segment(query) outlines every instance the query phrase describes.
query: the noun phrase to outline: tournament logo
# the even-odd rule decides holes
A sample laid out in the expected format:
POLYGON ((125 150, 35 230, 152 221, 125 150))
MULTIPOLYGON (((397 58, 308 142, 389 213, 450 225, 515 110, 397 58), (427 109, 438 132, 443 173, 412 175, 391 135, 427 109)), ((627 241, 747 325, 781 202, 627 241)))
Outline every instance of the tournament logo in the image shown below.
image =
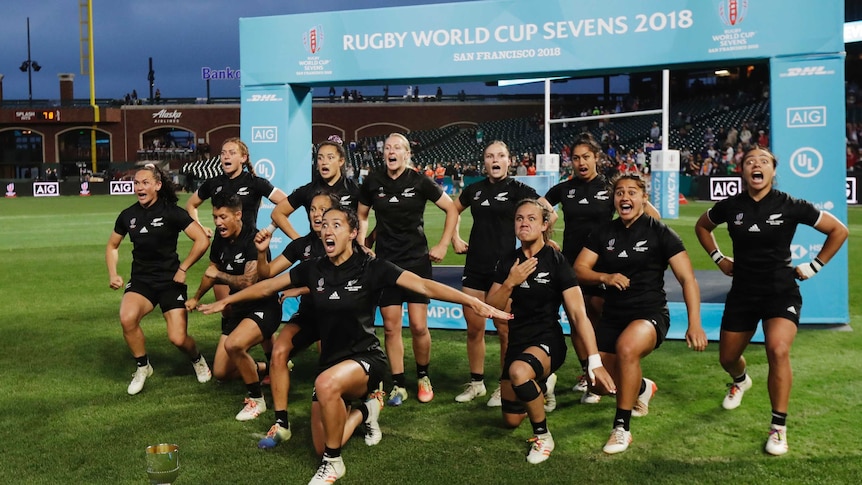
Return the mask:
POLYGON ((303 35, 303 44, 307 52, 313 55, 321 51, 323 46, 324 34, 323 29, 321 25, 318 25, 311 28, 305 33, 303 35))
POLYGON ((708 53, 712 54, 730 52, 757 50, 761 47, 757 42, 757 31, 741 29, 741 25, 747 17, 748 11, 748 0, 719 0, 718 5, 718 16, 724 27, 720 33, 710 34, 713 46, 708 49, 708 53))
POLYGON ((6 187, 6 191, 5 196, 7 198, 13 198, 17 197, 17 193, 15 191, 15 187, 14 183, 8 183, 6 187))
POLYGON ((747 0, 723 0, 719 5, 719 16, 724 24, 730 26, 734 26, 742 22, 747 14, 748 2, 747 0))
POLYGON ((89 190, 89 186, 88 182, 84 182, 80 184, 80 190, 79 195, 82 196, 90 196, 91 194, 89 190))

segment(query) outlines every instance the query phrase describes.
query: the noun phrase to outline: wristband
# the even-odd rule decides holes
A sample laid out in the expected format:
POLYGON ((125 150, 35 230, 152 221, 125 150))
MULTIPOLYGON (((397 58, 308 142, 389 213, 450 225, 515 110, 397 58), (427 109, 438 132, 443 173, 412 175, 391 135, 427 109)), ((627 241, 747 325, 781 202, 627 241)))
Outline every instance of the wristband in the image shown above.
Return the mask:
POLYGON ((715 264, 719 264, 725 257, 721 252, 719 249, 716 249, 710 253, 710 257, 711 257, 715 264))
POLYGON ((588 357, 588 361, 587 370, 590 371, 599 367, 603 367, 603 363, 599 354, 593 354, 588 357))
POLYGON ((187 271, 188 270, 181 268, 183 267, 179 267, 178 270, 183 272, 186 273, 187 271))
POLYGON ((819 258, 815 257, 813 261, 810 264, 815 273, 819 272, 825 264, 819 258))
POLYGON ((271 235, 272 235, 278 227, 271 223, 264 229, 271 235))
POLYGON ((804 278, 810 278, 820 271, 824 265, 822 261, 816 258, 814 260, 808 263, 803 263, 797 266, 798 270, 806 277, 804 278))

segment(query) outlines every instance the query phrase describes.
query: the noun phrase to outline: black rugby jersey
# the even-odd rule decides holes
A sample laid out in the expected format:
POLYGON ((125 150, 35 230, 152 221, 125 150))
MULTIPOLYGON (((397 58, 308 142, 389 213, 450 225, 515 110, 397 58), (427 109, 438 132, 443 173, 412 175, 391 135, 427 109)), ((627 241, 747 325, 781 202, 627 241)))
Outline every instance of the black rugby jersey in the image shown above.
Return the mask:
POLYGON ((660 309, 666 306, 666 294, 664 290, 664 274, 670 258, 685 250, 681 239, 675 232, 663 223, 645 214, 643 214, 627 229, 619 218, 592 231, 585 247, 599 255, 596 267, 601 266, 601 273, 621 273, 630 279, 629 289, 621 291, 614 287, 607 286, 603 313, 615 316, 660 309))
POLYGON ((360 203, 373 208, 377 225, 376 250, 377 255, 391 262, 408 266, 414 265, 422 258, 428 259, 428 244, 424 231, 424 213, 427 201, 437 202, 443 194, 442 188, 429 178, 408 168, 394 180, 389 177, 385 171, 375 171, 366 178, 360 189, 360 203))
MULTIPOLYGON (((254 241, 256 230, 251 226, 243 225, 241 232, 234 241, 220 236, 214 236, 210 251, 210 261, 216 264, 220 271, 232 276, 240 276, 245 274, 246 266, 249 262, 256 262, 258 253, 254 241)), ((231 313, 235 315, 247 314, 260 306, 261 301, 277 300, 277 294, 263 299, 232 304, 231 313)), ((243 289, 230 286, 230 295, 243 289)), ((266 258, 269 259, 269 253, 266 258)))
POLYGON ((562 253, 572 265, 585 244, 589 234, 596 226, 608 223, 612 218, 615 210, 613 203, 613 192, 604 176, 600 175, 587 182, 576 177, 556 185, 549 190, 545 197, 552 206, 561 205, 565 225, 563 235, 562 253))
POLYGON ((133 244, 131 272, 131 280, 159 283, 172 281, 180 263, 177 251, 178 236, 194 221, 185 210, 172 203, 159 199, 146 209, 137 202, 121 212, 115 222, 114 232, 122 236, 128 235, 133 244))
POLYGON ((317 327, 317 331, 321 341, 320 366, 325 368, 359 353, 380 349, 380 344, 374 332, 374 319, 380 289, 394 285, 404 270, 391 263, 359 252, 355 252, 350 258, 337 267, 327 257, 314 259, 301 263, 290 270, 291 286, 309 288, 314 312, 311 316, 317 327))
POLYGON ((213 196, 222 192, 238 195, 242 203, 242 214, 243 224, 252 228, 256 228, 258 212, 260 207, 262 198, 269 198, 275 189, 273 185, 266 179, 253 175, 249 172, 243 170, 240 175, 232 179, 225 174, 222 174, 204 181, 197 191, 198 196, 203 200, 209 199, 213 196))
MULTIPOLYGON (((536 255, 538 262, 536 269, 523 283, 513 289, 510 297, 512 301, 511 312, 515 317, 509 321, 509 346, 516 347, 534 344, 544 336, 550 335, 564 339, 559 313, 563 291, 578 285, 574 270, 561 253, 546 245, 536 255)), ((522 262, 528 259, 520 248, 501 258, 495 273, 495 282, 502 284, 506 279, 515 261, 522 262)))
POLYGON ((315 175, 310 183, 297 188, 288 195, 287 199, 291 206, 296 209, 303 206, 308 214, 313 197, 317 193, 333 194, 338 196, 341 206, 347 206, 355 210, 358 208, 359 188, 355 181, 342 176, 331 186, 324 181, 321 177, 315 175))
POLYGON ((473 220, 469 238, 469 248, 466 256, 465 267, 476 273, 485 274, 493 274, 497 260, 515 248, 515 239, 514 222, 515 206, 520 200, 528 198, 538 199, 538 195, 534 189, 512 178, 508 177, 494 184, 487 178, 470 185, 463 190, 459 197, 459 203, 465 208, 470 208, 473 220))
POLYGON ((308 234, 290 242, 282 252, 282 256, 292 263, 306 261, 313 258, 325 256, 325 249, 319 235, 313 231, 308 234))
POLYGON ((707 213, 710 220, 717 225, 725 223, 732 241, 734 262, 733 283, 735 287, 759 293, 773 293, 796 287, 795 270, 792 265, 790 246, 798 224, 814 226, 820 218, 820 211, 807 201, 794 198, 783 192, 772 190, 759 202, 754 200, 745 192, 718 202, 707 213))

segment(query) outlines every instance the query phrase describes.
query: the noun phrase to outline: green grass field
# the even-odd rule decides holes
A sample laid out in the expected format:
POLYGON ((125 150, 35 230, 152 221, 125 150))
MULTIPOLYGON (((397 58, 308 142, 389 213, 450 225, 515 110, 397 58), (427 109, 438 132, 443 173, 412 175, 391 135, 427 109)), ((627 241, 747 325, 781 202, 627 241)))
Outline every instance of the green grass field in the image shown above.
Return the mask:
MULTIPOLYGON (((198 384, 186 359, 167 340, 164 321, 157 311, 142 323, 155 372, 140 395, 125 394, 134 366, 122 337, 117 317, 121 293, 109 290, 103 248, 119 211, 135 201, 132 197, 97 197, 27 198, 0 200, 0 298, 4 304, 0 317, 0 483, 145 483, 145 446, 163 442, 179 444, 182 470, 177 483, 306 483, 317 467, 308 424, 309 405, 316 354, 310 350, 296 358, 290 408, 294 438, 269 453, 256 449, 257 438, 273 423, 271 411, 253 422, 235 422, 245 390, 240 382, 198 384)), ((862 387, 859 383, 862 337, 857 331, 802 330, 792 350, 795 376, 789 421, 790 454, 772 458, 761 451, 768 429, 770 408, 765 386, 767 366, 762 346, 753 345, 747 354, 754 386, 739 409, 730 412, 720 409, 727 378, 719 367, 715 341, 702 353, 691 353, 682 342, 669 342, 643 362, 644 371, 660 386, 647 417, 633 420, 634 444, 622 455, 606 456, 601 451, 610 429, 615 405, 609 398, 597 405, 582 405, 570 389, 578 372, 573 358, 561 369, 557 409, 547 419, 558 446, 549 461, 537 466, 525 462, 529 423, 511 431, 500 426, 500 411, 479 402, 459 404, 452 399, 468 376, 463 332, 433 331, 432 376, 437 397, 431 404, 417 404, 414 392, 402 408, 385 408, 381 418, 384 440, 375 447, 366 447, 361 438, 352 440, 343 449, 348 474, 339 483, 422 484, 509 483, 858 483, 862 473, 862 438, 855 436, 851 418, 862 413, 862 387)), ((851 327, 862 324, 861 264, 862 207, 850 209, 851 327)), ((669 222, 683 237, 698 270, 715 267, 694 239, 692 225, 708 204, 694 203, 682 207, 682 218, 669 222)), ((219 334, 219 318, 195 313, 190 316, 190 332, 211 362, 219 334)), ((499 370, 496 338, 488 336, 486 374, 492 378, 499 370)), ((443 213, 428 210, 428 234, 439 234, 443 213)), ((131 244, 126 240, 121 247, 121 272, 128 278, 131 244)), ((188 274, 192 292, 205 265, 199 262, 188 274)), ((450 251, 446 264, 459 264, 463 259, 450 251)), ((408 363, 408 382, 412 392, 416 377, 408 363)), ((466 216, 461 228, 465 239, 471 223, 466 216)), ((406 331, 407 362, 413 360, 406 331)))

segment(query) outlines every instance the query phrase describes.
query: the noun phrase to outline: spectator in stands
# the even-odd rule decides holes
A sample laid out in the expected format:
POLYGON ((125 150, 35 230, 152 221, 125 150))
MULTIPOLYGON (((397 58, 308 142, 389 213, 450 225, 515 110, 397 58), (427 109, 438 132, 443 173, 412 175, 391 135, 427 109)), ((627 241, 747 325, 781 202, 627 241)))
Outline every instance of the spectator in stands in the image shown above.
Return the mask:
POLYGON ((658 122, 653 122, 651 127, 649 133, 650 140, 654 143, 658 141, 661 134, 661 130, 658 124, 658 122))
POLYGON ((443 94, 442 88, 439 86, 438 85, 436 92, 436 101, 438 101, 438 102, 442 100, 443 94))
POLYGON ((739 133, 739 140, 743 145, 744 149, 747 149, 751 143, 752 134, 749 128, 748 123, 743 123, 742 129, 739 133))
POLYGON ((706 127, 705 130, 703 137, 704 146, 708 146, 714 144, 715 140, 715 135, 714 135, 712 127, 706 127))
POLYGON ((155 101, 155 104, 160 104, 161 102, 161 94, 160 89, 157 88, 155 91, 154 97, 155 101))
POLYGON ((758 135, 757 144, 762 147, 767 148, 769 147, 769 136, 764 132, 766 131, 762 129, 758 131, 758 135))
POLYGON ((133 243, 131 275, 122 298, 119 315, 125 341, 138 366, 127 389, 128 394, 135 395, 143 389, 146 379, 154 373, 147 354, 144 335, 140 324, 143 318, 159 305, 166 322, 170 341, 190 358, 199 383, 210 381, 211 372, 194 339, 187 333, 188 319, 184 304, 187 296, 186 273, 206 252, 208 245, 207 237, 200 225, 185 211, 176 206, 177 196, 169 176, 154 164, 148 164, 134 174, 134 185, 137 201, 118 215, 107 245, 105 258, 108 271, 110 288, 116 290, 124 287, 123 277, 118 274, 119 246, 127 234, 133 243), (177 253, 177 238, 182 231, 194 242, 188 254, 181 262, 177 253))
POLYGON ((434 179, 437 184, 442 187, 444 183, 444 181, 446 174, 446 169, 442 163, 437 163, 434 172, 434 179))
MULTIPOLYGON (((432 180, 433 170, 430 178, 412 170, 411 151, 409 140, 399 132, 388 135, 384 144, 385 170, 372 172, 363 183, 360 190, 359 209, 360 229, 357 239, 360 244, 365 244, 370 210, 374 209, 377 224, 375 249, 378 256, 424 278, 432 278, 431 262, 439 263, 444 258, 457 226, 458 212, 450 197, 432 180), (440 241, 429 249, 424 230, 424 213, 428 201, 433 202, 446 216, 440 241)), ((431 401, 434 395, 429 373, 431 354, 431 336, 427 327, 428 299, 425 295, 392 287, 380 294, 379 305, 384 324, 386 354, 390 362, 393 384, 387 403, 391 406, 400 406, 407 397, 404 361, 402 304, 406 301, 418 382, 417 398, 422 404, 431 401)))
POLYGON ((330 86, 329 91, 329 101, 330 103, 334 103, 335 102, 336 90, 334 86, 330 86))
POLYGON ((855 167, 859 160, 857 152, 852 146, 848 145, 846 148, 846 171, 854 171, 855 167))

